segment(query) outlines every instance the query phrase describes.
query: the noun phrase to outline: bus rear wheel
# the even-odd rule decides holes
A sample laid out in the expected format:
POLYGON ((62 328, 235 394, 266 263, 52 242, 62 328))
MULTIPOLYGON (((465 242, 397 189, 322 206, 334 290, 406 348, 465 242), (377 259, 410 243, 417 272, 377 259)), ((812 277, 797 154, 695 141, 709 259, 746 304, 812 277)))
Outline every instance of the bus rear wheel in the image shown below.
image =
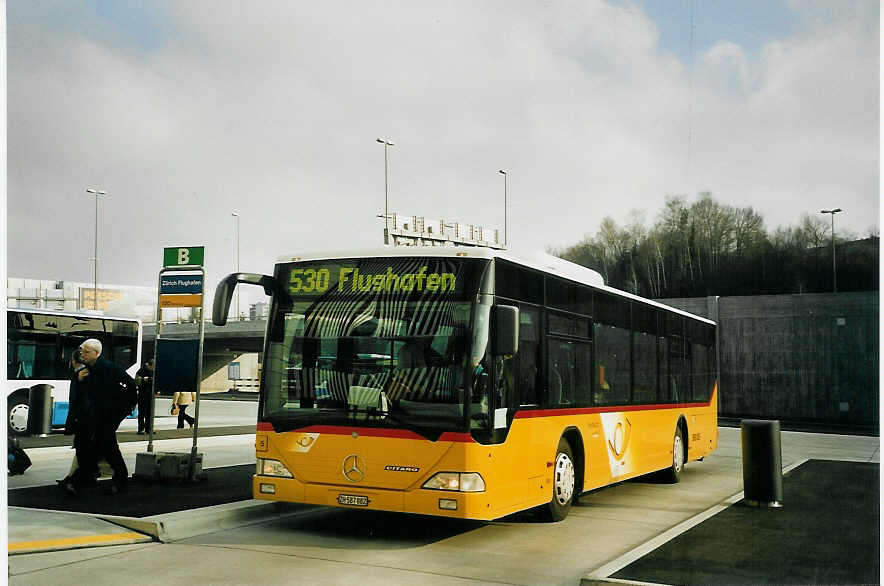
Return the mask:
POLYGON ((27 394, 19 392, 15 392, 7 397, 7 413, 8 433, 12 436, 24 436, 27 432, 27 426, 29 407, 27 394))
POLYGON ((561 438, 558 445, 553 468, 552 491, 552 497, 550 501, 544 508, 544 517, 551 521, 557 522, 566 518, 573 502, 576 484, 575 467, 571 447, 566 439, 561 438))
POLYGON ((678 483, 686 460, 685 455, 685 446, 682 428, 680 425, 676 427, 673 439, 672 460, 672 464, 665 472, 666 479, 671 483, 678 483))

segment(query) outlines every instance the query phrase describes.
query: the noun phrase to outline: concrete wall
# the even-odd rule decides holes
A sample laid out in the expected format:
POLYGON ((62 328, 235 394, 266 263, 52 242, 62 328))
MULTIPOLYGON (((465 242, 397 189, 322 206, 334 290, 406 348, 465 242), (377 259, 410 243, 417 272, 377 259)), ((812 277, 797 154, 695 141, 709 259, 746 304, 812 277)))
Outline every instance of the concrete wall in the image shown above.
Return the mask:
POLYGON ((668 299, 663 302, 719 321, 720 383, 720 415, 727 417, 776 419, 850 430, 877 431, 879 422, 879 292, 730 297, 715 298, 668 299))
POLYGON ((229 362, 240 362, 240 378, 248 380, 236 382, 228 378, 228 361, 212 373, 204 372, 204 378, 201 384, 201 393, 225 393, 229 390, 235 388, 247 391, 257 392, 257 384, 256 380, 260 374, 257 353, 245 353, 235 357, 229 362))

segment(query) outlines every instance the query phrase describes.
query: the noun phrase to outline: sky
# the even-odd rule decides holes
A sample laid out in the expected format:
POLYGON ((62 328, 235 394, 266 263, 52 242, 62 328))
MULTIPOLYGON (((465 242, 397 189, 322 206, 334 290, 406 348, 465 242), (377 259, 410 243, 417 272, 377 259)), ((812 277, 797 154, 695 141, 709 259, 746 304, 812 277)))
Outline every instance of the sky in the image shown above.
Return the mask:
POLYGON ((835 227, 864 236, 879 223, 880 14, 877 1, 753 0, 629 0, 303 2, 47 0, 7 4, 7 270, 8 276, 92 282, 96 202, 87 187, 109 192, 99 203, 99 282, 155 286, 163 247, 205 245, 207 280, 213 283, 236 268, 235 212, 239 213, 240 269, 269 274, 276 259, 301 252, 372 247, 382 243, 384 199, 384 148, 375 139, 388 139, 389 209, 400 214, 504 228, 504 184, 499 169, 507 170, 507 239, 512 249, 562 248, 594 234, 605 215, 623 223, 638 209, 650 226, 670 194, 693 198, 703 190, 725 205, 750 206, 763 215, 768 229, 797 224, 802 214, 841 206, 835 227))

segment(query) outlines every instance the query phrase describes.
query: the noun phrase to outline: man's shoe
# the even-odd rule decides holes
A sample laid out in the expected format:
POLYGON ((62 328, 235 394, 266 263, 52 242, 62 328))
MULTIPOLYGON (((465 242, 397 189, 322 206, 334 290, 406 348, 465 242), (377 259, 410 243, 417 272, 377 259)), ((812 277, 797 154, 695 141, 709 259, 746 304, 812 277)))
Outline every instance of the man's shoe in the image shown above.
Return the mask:
POLYGON ((128 481, 126 477, 114 477, 111 484, 107 488, 107 492, 114 495, 128 492, 128 481))
POLYGON ((59 487, 66 495, 71 496, 78 496, 78 491, 74 483, 68 480, 59 483, 59 487))
POLYGON ((125 485, 119 485, 114 483, 105 487, 103 490, 104 493, 110 495, 115 495, 127 492, 125 485))

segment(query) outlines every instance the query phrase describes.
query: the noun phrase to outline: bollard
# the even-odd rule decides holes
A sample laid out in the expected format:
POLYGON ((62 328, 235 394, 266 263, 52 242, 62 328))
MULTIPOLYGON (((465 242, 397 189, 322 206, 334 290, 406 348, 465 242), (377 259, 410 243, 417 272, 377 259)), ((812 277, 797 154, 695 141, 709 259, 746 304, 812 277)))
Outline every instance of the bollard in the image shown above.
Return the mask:
POLYGON ((756 420, 742 420, 741 425, 742 455, 744 494, 744 501, 751 506, 779 508, 783 506, 782 458, 781 454, 780 425, 779 421, 756 420))
POLYGON ((51 430, 52 402, 52 392, 53 386, 48 384, 38 384, 30 387, 29 396, 27 427, 27 434, 45 436, 49 434, 51 430))

